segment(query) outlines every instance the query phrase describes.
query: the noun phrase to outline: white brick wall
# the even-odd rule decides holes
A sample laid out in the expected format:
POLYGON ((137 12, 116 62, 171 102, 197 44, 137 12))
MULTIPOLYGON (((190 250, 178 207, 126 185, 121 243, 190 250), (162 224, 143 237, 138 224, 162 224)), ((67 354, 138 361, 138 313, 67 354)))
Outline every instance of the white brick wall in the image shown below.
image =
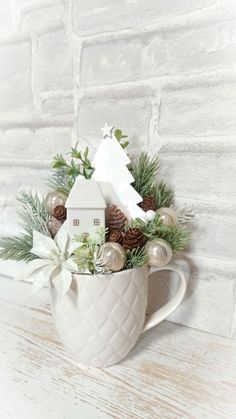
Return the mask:
MULTIPOLYGON (((0 0, 0 136, 1 144, 0 167, 0 233, 16 231, 16 220, 14 194, 23 186, 42 190, 47 173, 49 161, 56 151, 63 152, 69 148, 71 141, 78 138, 94 150, 99 139, 101 125, 106 121, 122 128, 132 139, 131 153, 143 149, 160 153, 162 164, 162 174, 175 187, 178 203, 189 202, 196 207, 196 221, 191 248, 177 260, 189 273, 190 283, 186 302, 170 317, 173 321, 236 338, 236 245, 236 153, 235 137, 236 131, 236 5, 234 0, 143 0, 118 2, 113 0, 0 0)), ((0 272, 11 273, 8 264, 0 262, 0 272)), ((150 285, 155 289, 161 285, 153 280, 150 285)), ((167 289, 161 286, 161 296, 167 289)))

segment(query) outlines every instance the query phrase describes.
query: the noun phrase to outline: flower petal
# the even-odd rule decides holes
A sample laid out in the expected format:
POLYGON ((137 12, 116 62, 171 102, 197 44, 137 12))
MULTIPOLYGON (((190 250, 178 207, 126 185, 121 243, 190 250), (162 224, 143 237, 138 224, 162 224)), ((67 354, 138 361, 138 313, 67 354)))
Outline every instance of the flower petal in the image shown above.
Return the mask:
POLYGON ((51 267, 46 267, 44 268, 39 272, 34 275, 32 275, 33 283, 33 290, 32 294, 34 294, 44 287, 49 281, 52 273, 55 268, 54 266, 49 266, 51 267))
POLYGON ((56 244, 53 239, 50 238, 34 230, 33 231, 33 247, 31 250, 31 252, 40 258, 45 259, 51 259, 52 254, 53 255, 58 255, 59 251, 56 244))
POLYGON ((15 280, 24 280, 30 277, 38 271, 39 271, 45 267, 46 266, 51 264, 51 261, 47 259, 36 259, 27 263, 21 271, 16 275, 15 280))
POLYGON ((56 243, 60 250, 60 251, 63 255, 66 253, 68 245, 70 239, 68 234, 66 221, 65 221, 62 226, 57 233, 54 239, 56 243))
POLYGON ((59 273, 55 276, 53 277, 52 281, 55 287, 60 295, 65 295, 69 289, 72 281, 72 274, 66 269, 62 268, 59 273))
POLYGON ((67 259, 66 261, 62 262, 62 267, 66 269, 71 272, 76 272, 78 271, 78 267, 76 263, 71 259, 67 259))

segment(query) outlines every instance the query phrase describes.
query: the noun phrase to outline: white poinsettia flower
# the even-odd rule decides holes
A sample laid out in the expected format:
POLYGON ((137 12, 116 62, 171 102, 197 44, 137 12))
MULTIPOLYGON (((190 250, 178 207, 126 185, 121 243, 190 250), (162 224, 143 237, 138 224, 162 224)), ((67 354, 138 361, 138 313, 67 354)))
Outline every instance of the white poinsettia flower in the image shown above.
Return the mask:
POLYGON ((70 288, 72 277, 71 273, 78 270, 76 263, 72 260, 71 255, 78 246, 78 242, 77 244, 71 241, 64 225, 62 227, 58 232, 54 239, 54 240, 34 230, 33 231, 33 245, 31 252, 39 258, 28 262, 22 271, 17 275, 16 279, 26 280, 27 278, 33 281, 34 292, 41 288, 51 279, 58 292, 64 295, 70 288))

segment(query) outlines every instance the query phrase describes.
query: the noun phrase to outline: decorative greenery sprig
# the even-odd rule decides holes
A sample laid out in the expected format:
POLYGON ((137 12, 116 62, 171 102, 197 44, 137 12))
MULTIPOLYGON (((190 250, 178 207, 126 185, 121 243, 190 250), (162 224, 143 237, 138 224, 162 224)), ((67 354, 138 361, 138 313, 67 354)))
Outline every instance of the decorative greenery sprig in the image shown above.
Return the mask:
POLYGON ((83 176, 87 179, 90 179, 93 173, 94 169, 92 168, 90 159, 88 157, 89 152, 89 148, 87 146, 84 152, 78 150, 78 141, 75 146, 71 148, 69 153, 71 157, 70 163, 65 159, 62 154, 57 154, 54 158, 52 163, 52 167, 53 171, 51 176, 48 181, 48 187, 52 190, 62 191, 68 195, 73 186, 76 178, 79 175, 83 176))
POLYGON ((36 192, 33 196, 32 192, 28 192, 22 191, 16 199, 22 204, 22 208, 19 212, 19 215, 22 221, 22 226, 26 232, 30 233, 35 230, 47 236, 51 237, 47 224, 49 219, 49 213, 44 206, 43 199, 41 200, 36 192))
POLYGON ((154 190, 154 186, 159 165, 159 161, 157 156, 150 158, 146 152, 142 152, 134 164, 131 171, 134 178, 135 179, 133 185, 134 188, 143 198, 150 195, 153 195, 154 190))
POLYGON ((38 258, 30 252, 32 248, 33 239, 31 233, 20 233, 19 235, 11 236, 4 236, 0 238, 0 259, 8 260, 23 261, 30 262, 28 261, 38 258))
POLYGON ((22 205, 22 210, 18 213, 22 221, 22 227, 24 232, 11 236, 4 236, 0 238, 0 258, 6 260, 27 261, 27 262, 36 258, 36 256, 31 253, 33 242, 32 231, 35 230, 47 236, 51 237, 50 233, 47 226, 49 215, 48 211, 44 208, 43 201, 39 197, 37 193, 33 195, 32 193, 21 192, 17 199, 22 205))
POLYGON ((107 273, 111 270, 104 266, 103 261, 103 257, 101 250, 101 246, 105 241, 105 237, 108 229, 102 228, 97 230, 94 237, 87 237, 83 235, 75 235, 74 241, 78 243, 78 249, 75 250, 73 260, 78 265, 79 272, 84 273, 93 273, 91 274, 100 273, 107 273))
POLYGON ((139 228, 143 233, 148 240, 151 240, 155 238, 161 238, 165 240, 169 243, 171 247, 173 252, 181 251, 188 245, 191 236, 191 232, 185 229, 179 224, 174 227, 170 227, 163 225, 161 220, 159 214, 157 214, 154 219, 147 224, 138 218, 132 220, 126 225, 125 229, 127 230, 130 228, 139 228))
POLYGON ((171 187, 169 187, 164 181, 160 181, 162 182, 156 184, 155 187, 155 192, 156 206, 157 208, 166 207, 170 207, 174 202, 174 193, 171 187))
POLYGON ((126 269, 138 268, 145 265, 148 261, 148 257, 145 253, 145 252, 144 248, 139 248, 140 247, 131 250, 127 250, 127 258, 125 266, 126 269))
POLYGON ((122 141, 123 139, 128 138, 127 135, 124 135, 121 129, 115 129, 115 130, 114 134, 118 141, 124 150, 129 144, 129 141, 127 140, 123 142, 122 141))

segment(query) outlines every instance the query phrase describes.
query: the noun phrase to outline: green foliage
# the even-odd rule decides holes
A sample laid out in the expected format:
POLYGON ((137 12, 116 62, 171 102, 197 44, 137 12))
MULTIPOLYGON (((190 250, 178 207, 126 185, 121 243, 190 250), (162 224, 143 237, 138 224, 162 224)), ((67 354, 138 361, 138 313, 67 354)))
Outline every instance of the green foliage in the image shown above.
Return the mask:
POLYGON ((146 231, 147 226, 145 222, 142 219, 138 218, 134 218, 136 219, 131 219, 130 221, 126 223, 125 228, 124 227, 125 232, 129 230, 131 228, 139 228, 142 232, 146 231))
POLYGON ((155 185, 155 194, 156 204, 157 208, 165 207, 169 207, 173 204, 174 200, 174 193, 173 191, 165 182, 161 181, 161 182, 155 185))
POLYGON ((27 193, 23 190, 17 198, 17 199, 22 205, 21 211, 19 211, 19 215, 22 221, 22 226, 26 232, 31 234, 32 230, 35 230, 47 236, 51 237, 50 233, 48 229, 47 224, 49 218, 49 214, 45 207, 44 208, 43 199, 42 202, 36 192, 33 196, 32 192, 27 193))
POLYGON ((79 272, 84 273, 93 273, 91 274, 100 273, 107 273, 111 271, 106 268, 103 264, 101 248, 100 246, 105 242, 105 236, 108 230, 104 228, 101 228, 96 231, 95 237, 87 237, 83 235, 76 235, 74 239, 78 244, 78 249, 75 250, 73 258, 78 267, 79 272))
POLYGON ((38 258, 30 252, 33 245, 32 231, 35 230, 47 236, 51 237, 47 227, 47 223, 49 216, 49 214, 37 194, 22 192, 17 198, 22 205, 22 209, 19 213, 22 223, 23 232, 13 236, 5 236, 0 238, 0 258, 5 260, 28 261, 38 258))
POLYGON ((141 248, 136 248, 131 250, 127 250, 127 258, 125 266, 126 269, 138 268, 144 266, 148 261, 148 256, 147 256, 143 247, 141 248))
POLYGON ((31 260, 38 258, 30 252, 32 248, 32 233, 20 233, 19 235, 13 236, 5 236, 0 238, 0 259, 8 260, 23 261, 27 262, 31 260))
POLYGON ((139 157, 136 161, 132 168, 132 174, 134 178, 133 187, 143 198, 150 195, 153 195, 155 181, 159 165, 159 161, 157 156, 150 158, 146 152, 142 152, 139 157))
POLYGON ((129 145, 129 141, 127 140, 123 142, 122 141, 123 139, 128 138, 127 135, 124 135, 121 129, 116 129, 114 133, 115 136, 122 147, 124 149, 129 145))
POLYGON ((160 232, 158 236, 159 237, 165 240, 169 243, 171 247, 173 252, 176 252, 184 250, 189 243, 191 238, 191 231, 182 228, 178 225, 174 227, 170 227, 164 231, 160 232))
POLYGON ((75 146, 71 148, 70 152, 68 154, 72 157, 69 163, 62 154, 57 154, 54 158, 52 163, 52 167, 53 171, 48 181, 48 185, 50 190, 54 190, 61 191, 68 195, 73 186, 76 178, 79 175, 83 176, 87 179, 90 179, 92 175, 94 170, 88 157, 89 151, 88 147, 85 148, 84 152, 78 150, 78 141, 75 146))
POLYGON ((163 225, 158 214, 157 214, 153 221, 147 224, 146 228, 143 234, 150 240, 154 238, 161 238, 165 240, 169 243, 171 247, 173 252, 182 251, 188 244, 190 240, 191 236, 191 232, 183 228, 179 225, 173 226, 175 227, 170 227, 163 225))
POLYGON ((135 227, 140 229, 148 240, 151 240, 155 238, 161 238, 165 240, 169 243, 171 247, 173 252, 181 251, 188 245, 191 236, 191 232, 185 229, 179 224, 174 227, 170 227, 163 225, 159 214, 157 214, 153 220, 146 224, 140 219, 137 218, 132 220, 126 225, 126 229, 135 227))
POLYGON ((192 206, 188 205, 187 205, 181 209, 175 209, 178 215, 178 224, 181 225, 188 223, 194 218, 194 214, 192 206))

